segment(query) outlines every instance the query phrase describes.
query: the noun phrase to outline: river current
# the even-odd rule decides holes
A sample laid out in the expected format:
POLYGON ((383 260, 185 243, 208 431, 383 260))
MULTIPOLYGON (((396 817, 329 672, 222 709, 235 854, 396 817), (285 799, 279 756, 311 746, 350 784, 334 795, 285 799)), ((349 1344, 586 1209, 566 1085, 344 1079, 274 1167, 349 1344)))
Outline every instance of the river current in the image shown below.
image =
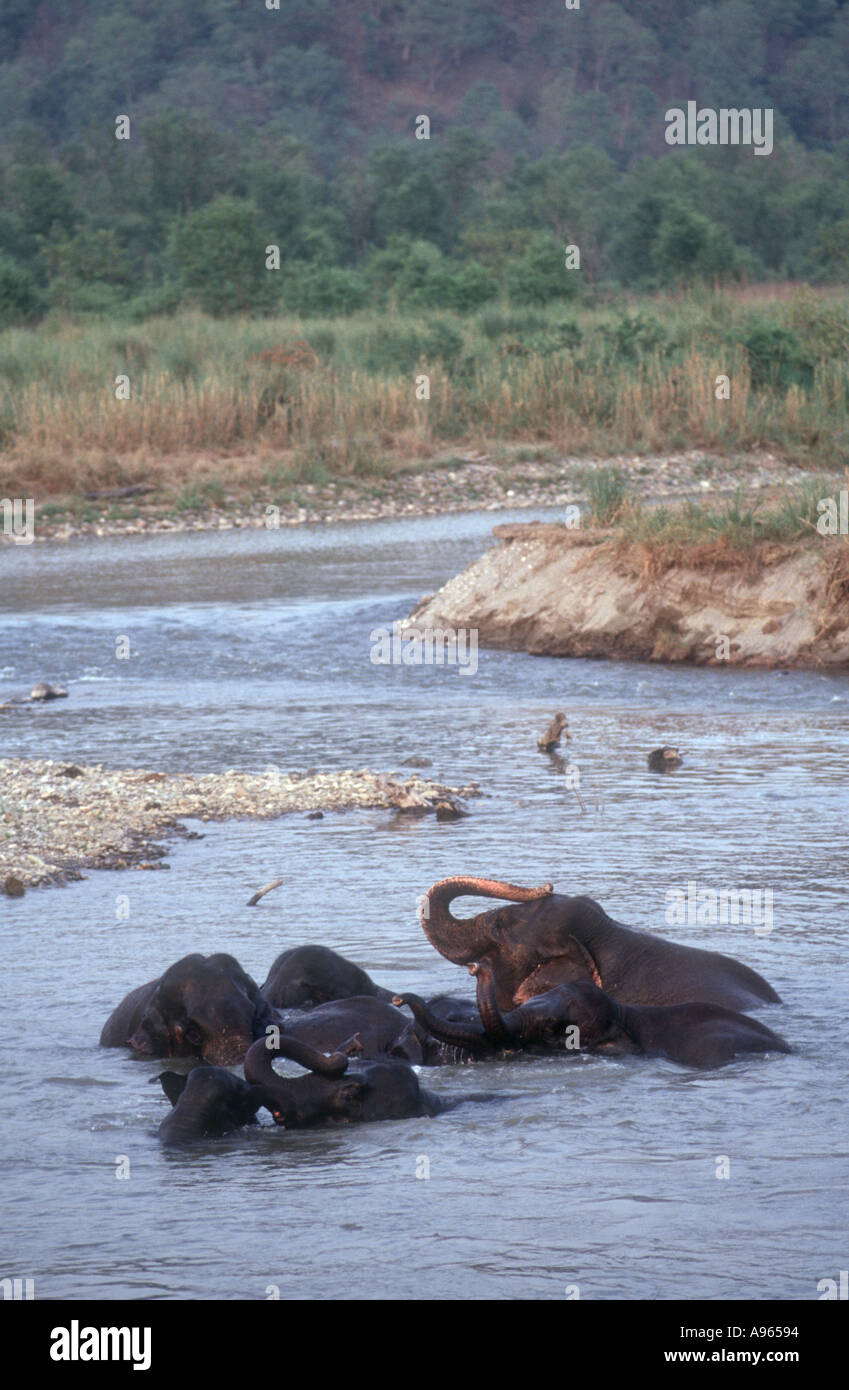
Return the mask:
MULTIPOLYGON (((2 1041, 2 1275, 33 1279, 36 1298, 263 1298, 817 1299, 817 1283, 847 1268, 847 868, 849 864, 849 679, 815 672, 758 672, 541 658, 482 649, 474 676, 446 667, 373 665, 369 633, 389 625, 483 550, 493 524, 526 515, 490 512, 403 521, 98 540, 0 548, 0 699, 46 679, 67 685, 69 699, 2 715, 3 754, 172 770, 396 768, 413 755, 433 760, 423 774, 455 785, 477 778, 485 794, 454 824, 373 811, 188 825, 204 838, 172 841, 167 872, 91 872, 84 881, 0 901, 4 1021, 2 1041), (618 920, 739 957, 768 978, 785 1001, 757 1015, 794 1044, 795 1055, 744 1058, 718 1071, 692 1072, 663 1061, 563 1056, 428 1070, 422 1079, 437 1093, 498 1092, 497 1103, 462 1106, 436 1118, 287 1134, 268 1124, 182 1151, 164 1151, 155 1132, 169 1105, 152 1079, 163 1066, 97 1047, 101 1024, 125 993, 188 952, 231 951, 259 983, 282 948, 315 940, 336 948, 391 988, 472 994, 470 977, 431 949, 416 920, 416 898, 435 879, 467 872, 594 895, 618 920), (758 923, 668 922, 670 893, 704 888, 770 890, 772 911, 758 923), (580 791, 534 743, 555 709, 568 713, 580 791), (646 752, 664 742, 681 748, 685 764, 666 778, 647 773, 646 752), (248 910, 249 894, 276 875, 285 885, 248 910), (116 659, 117 638, 130 638, 130 660, 116 659)), ((459 900, 459 916, 484 906, 459 900)))

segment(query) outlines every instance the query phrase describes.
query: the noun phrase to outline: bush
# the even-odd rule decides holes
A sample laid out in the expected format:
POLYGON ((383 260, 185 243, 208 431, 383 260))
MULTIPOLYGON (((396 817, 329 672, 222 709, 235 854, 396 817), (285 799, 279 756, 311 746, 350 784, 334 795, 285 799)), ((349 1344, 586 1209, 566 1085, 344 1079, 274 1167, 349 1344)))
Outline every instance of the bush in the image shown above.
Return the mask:
POLYGON ((745 323, 739 339, 746 353, 750 369, 753 388, 757 390, 785 390, 793 385, 811 387, 813 379, 813 364, 804 351, 795 330, 776 320, 754 314, 745 323))
POLYGON ((546 326, 546 318, 542 315, 531 312, 509 313, 501 309, 492 309, 481 314, 478 324, 481 332, 487 339, 494 340, 505 338, 514 338, 524 333, 542 332, 546 326))
POLYGON ((656 318, 638 313, 633 315, 624 313, 614 323, 601 325, 600 331, 603 339, 618 359, 635 360, 639 357, 654 352, 666 352, 670 345, 665 331, 656 318))
POLYGON ((464 342, 462 333, 451 324, 443 320, 436 320, 428 326, 423 335, 422 341, 423 357, 441 361, 448 367, 456 363, 463 349, 464 342))
POLYGON ((565 269, 564 246, 552 235, 546 233, 534 236, 524 256, 507 264, 506 278, 509 297, 515 303, 545 305, 552 299, 577 297, 580 272, 565 269))
POLYGON ((264 247, 274 239, 265 236, 259 211, 253 203, 227 196, 218 198, 172 223, 167 242, 167 257, 185 294, 211 314, 220 315, 269 308, 279 296, 279 273, 266 269, 264 247))
POLYGON ((625 475, 618 468, 606 467, 584 473, 583 479, 587 494, 591 519, 597 526, 611 526, 621 516, 626 498, 627 486, 625 475))
POLYGON ((369 302, 370 294, 366 279, 358 272, 335 266, 293 263, 287 270, 282 294, 286 308, 306 316, 347 315, 363 307, 369 302))
POLYGON ((451 307, 462 313, 472 312, 497 295, 499 286, 494 277, 483 267, 475 262, 471 262, 445 278, 440 307, 451 307))
POLYGON ((41 296, 33 277, 27 269, 9 257, 0 253, 0 329, 25 323, 35 317, 41 308, 41 296))
POLYGON ((690 283, 700 280, 733 278, 736 274, 737 252, 731 237, 724 228, 718 226, 707 217, 682 203, 674 203, 663 211, 655 236, 651 251, 651 259, 661 284, 690 283))

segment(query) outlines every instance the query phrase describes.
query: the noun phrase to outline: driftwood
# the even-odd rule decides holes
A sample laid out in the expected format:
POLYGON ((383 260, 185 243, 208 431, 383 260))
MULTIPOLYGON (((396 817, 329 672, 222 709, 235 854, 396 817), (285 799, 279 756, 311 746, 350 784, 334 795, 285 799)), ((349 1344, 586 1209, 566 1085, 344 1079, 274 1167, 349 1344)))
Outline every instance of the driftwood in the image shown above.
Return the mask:
POLYGON ((154 485, 147 483, 137 483, 122 487, 113 487, 85 492, 84 497, 89 500, 110 499, 117 499, 141 495, 155 491, 154 485))
POLYGON ((281 885, 284 881, 280 878, 276 878, 256 892, 248 901, 246 905, 251 907, 256 906, 260 899, 275 888, 281 885))

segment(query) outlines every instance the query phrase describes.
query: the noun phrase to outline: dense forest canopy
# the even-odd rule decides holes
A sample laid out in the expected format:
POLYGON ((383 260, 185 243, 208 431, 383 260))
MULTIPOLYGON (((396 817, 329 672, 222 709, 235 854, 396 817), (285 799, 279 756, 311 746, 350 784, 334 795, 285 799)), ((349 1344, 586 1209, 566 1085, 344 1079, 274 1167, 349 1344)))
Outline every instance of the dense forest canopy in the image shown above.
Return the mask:
POLYGON ((286 307, 306 313, 345 313, 381 296, 414 306, 471 310, 499 293, 525 304, 615 286, 649 289, 702 280, 778 277, 838 282, 849 274, 849 0, 582 0, 578 10, 545 0, 278 0, 163 0, 73 0, 60 8, 46 0, 0 0, 0 325, 30 321, 46 311, 153 313, 194 302, 216 313, 286 307), (773 107, 776 144, 768 158, 754 158, 751 147, 668 147, 663 113, 692 99, 705 106, 773 107), (580 246, 582 277, 562 275, 563 244, 580 246), (280 274, 267 273, 265 245, 280 246, 280 274), (116 139, 117 116, 129 117, 129 140, 116 139), (430 139, 415 138, 420 115, 430 118, 430 139))

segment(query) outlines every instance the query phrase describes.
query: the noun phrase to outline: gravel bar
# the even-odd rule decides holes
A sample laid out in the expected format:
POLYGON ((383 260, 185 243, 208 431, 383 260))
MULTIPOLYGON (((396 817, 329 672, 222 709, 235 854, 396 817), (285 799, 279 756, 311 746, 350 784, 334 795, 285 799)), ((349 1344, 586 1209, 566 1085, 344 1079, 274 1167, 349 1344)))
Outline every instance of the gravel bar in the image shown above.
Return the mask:
POLYGON ((168 848, 156 840, 175 835, 197 837, 179 821, 180 816, 208 821, 235 817, 265 819, 292 812, 313 813, 360 808, 383 808, 411 814, 437 813, 441 819, 464 813, 459 799, 481 795, 477 783, 454 789, 425 779, 416 773, 404 780, 395 774, 378 774, 369 770, 297 773, 229 771, 194 775, 172 775, 140 768, 118 770, 46 760, 0 759, 0 889, 14 898, 28 887, 82 879, 84 869, 160 869, 168 848))

